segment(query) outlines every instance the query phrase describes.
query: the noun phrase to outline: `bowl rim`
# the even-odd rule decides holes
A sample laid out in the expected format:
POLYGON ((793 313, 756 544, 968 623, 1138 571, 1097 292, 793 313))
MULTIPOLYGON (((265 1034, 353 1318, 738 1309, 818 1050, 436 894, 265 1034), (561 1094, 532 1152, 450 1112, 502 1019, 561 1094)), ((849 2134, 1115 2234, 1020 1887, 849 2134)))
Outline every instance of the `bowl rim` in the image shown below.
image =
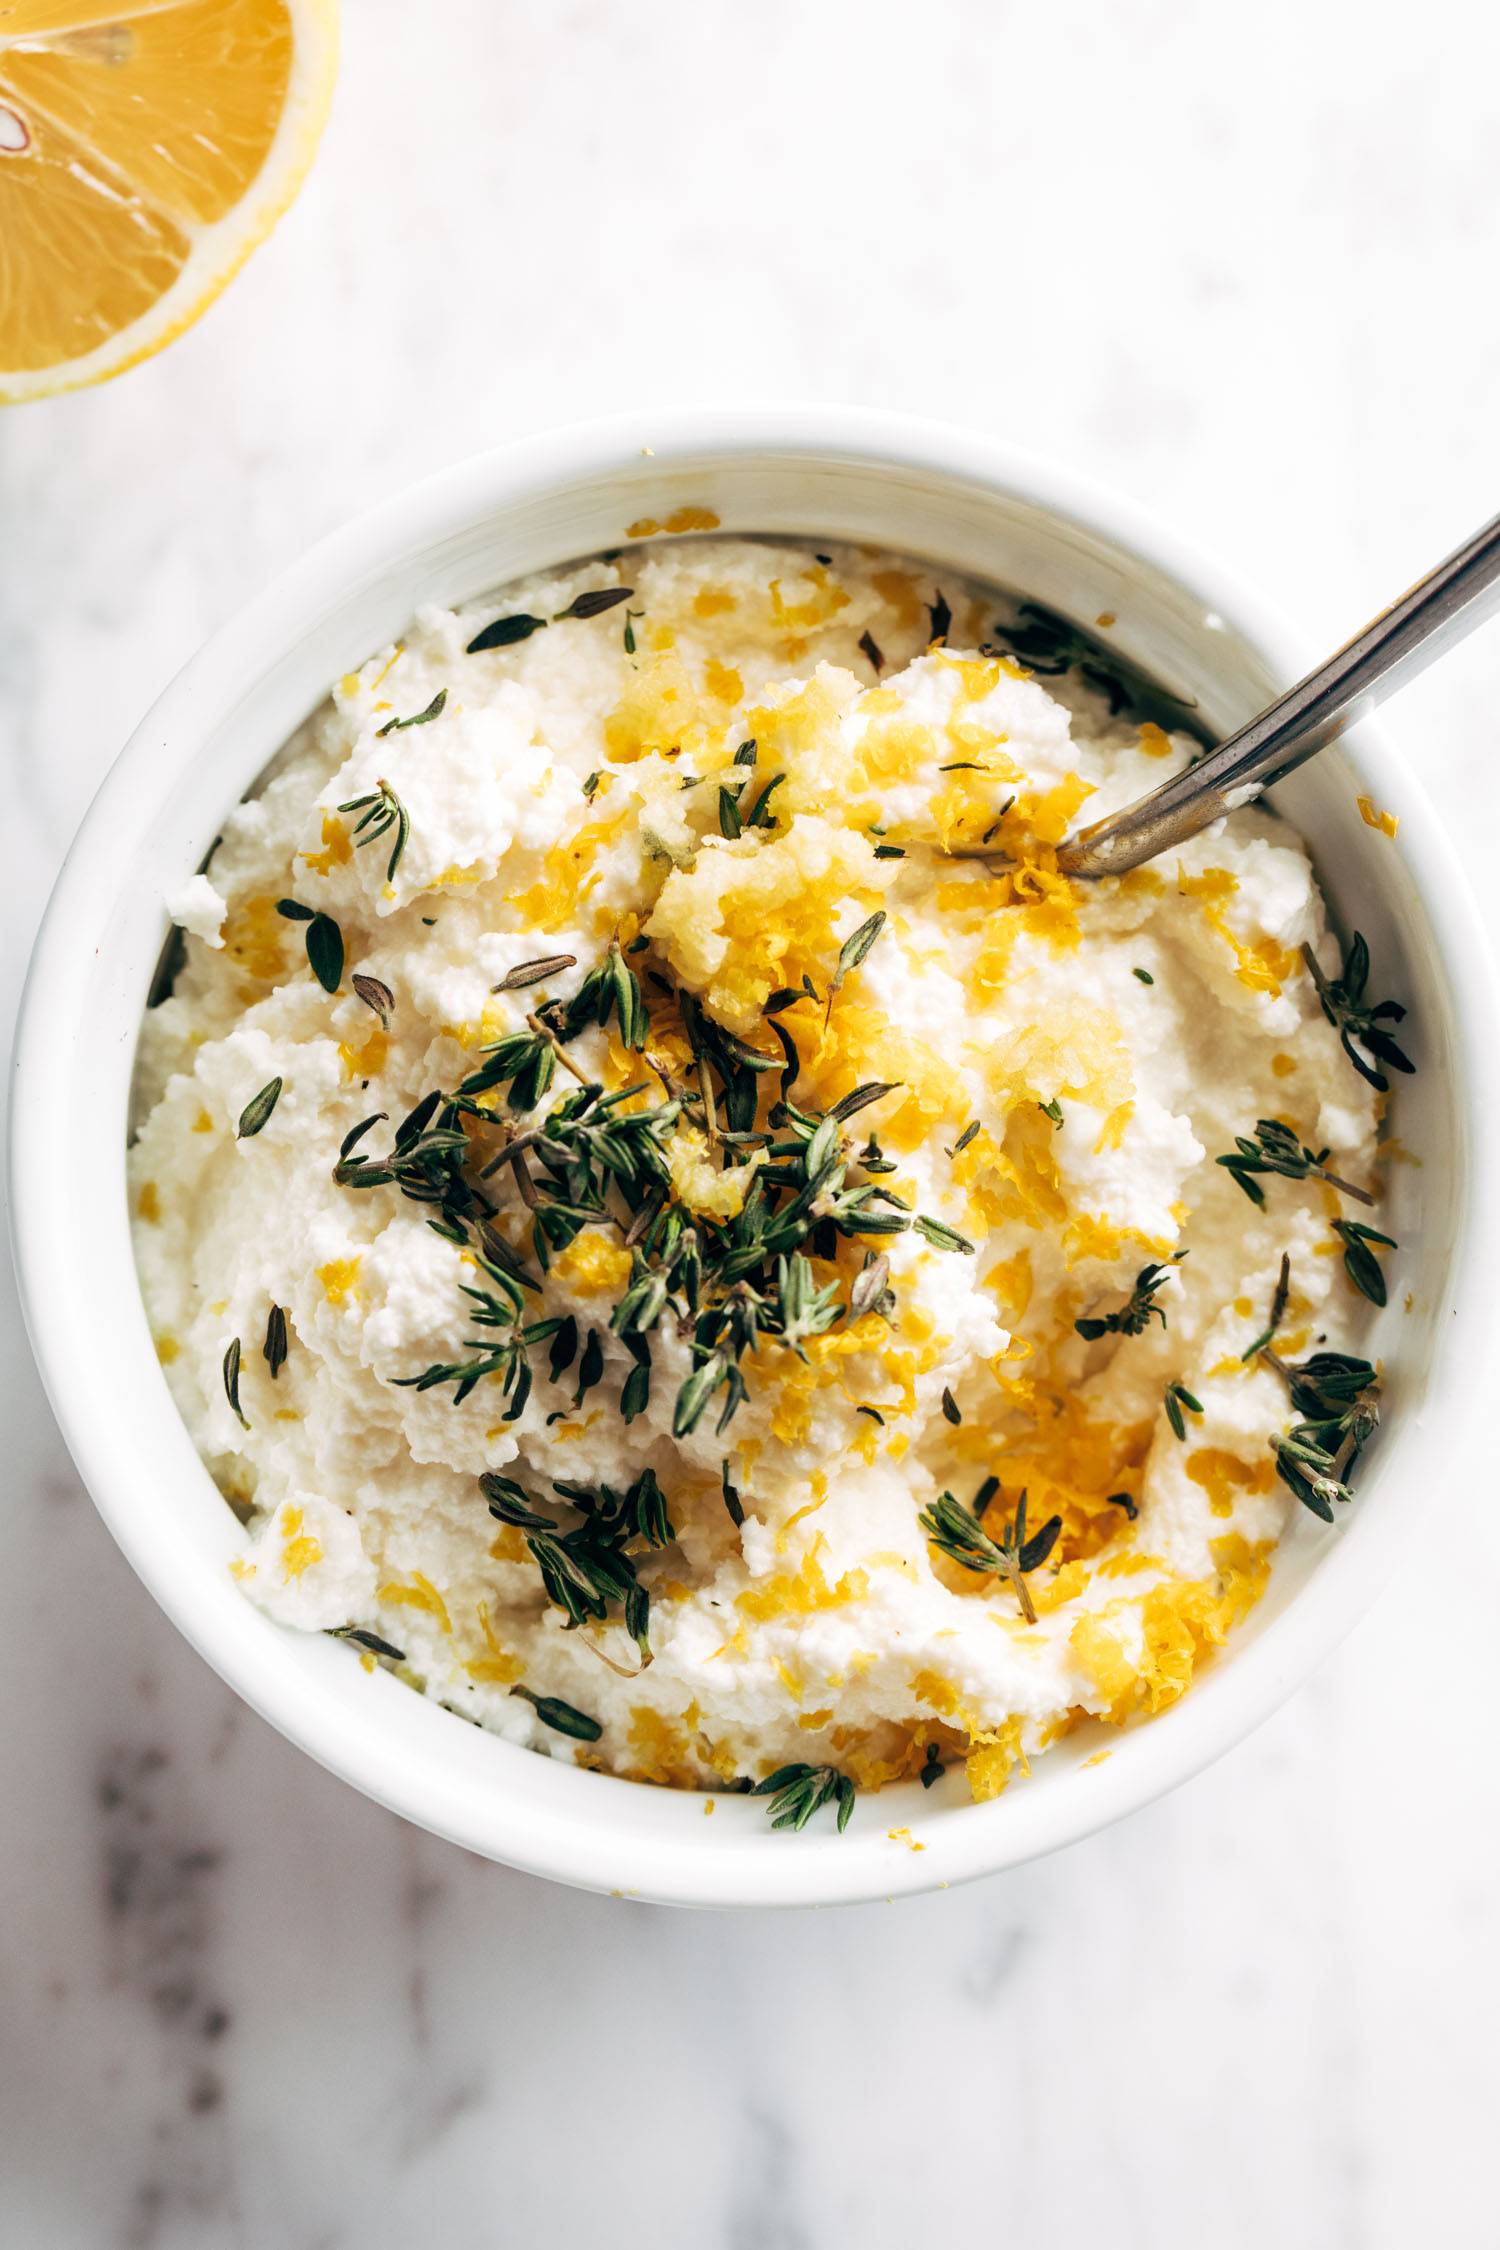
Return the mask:
MULTIPOLYGON (((934 1829, 924 1860, 890 1848, 883 1826, 834 1840, 808 1835, 772 1857, 727 1849, 688 1857, 645 1825, 599 1818, 611 1791, 641 1796, 640 1785, 590 1774, 591 1811, 514 1818, 519 1796, 497 1767, 492 1800, 477 1804, 340 1715, 338 1691, 311 1709, 263 1659, 253 1637, 212 1631, 129 1470, 96 1430, 72 1363, 67 1278, 49 1251, 54 1232, 45 1102, 33 1096, 68 1068, 70 1027, 56 1000, 97 931, 91 910, 114 863, 113 820, 143 774, 181 770, 197 744, 225 720, 258 664, 262 681, 288 641, 288 622, 348 600, 375 569, 511 506, 649 452, 661 469, 772 454, 817 460, 856 452, 885 466, 1006 491, 1094 531, 1186 589, 1234 627, 1289 681, 1307 667, 1304 644, 1261 597, 1131 501, 1033 453, 944 423, 863 408, 748 404, 636 412, 568 426, 488 450, 423 478, 317 542, 221 625, 169 684, 107 772, 64 860, 43 918, 24 985, 13 1057, 9 1175, 15 1263, 32 1347, 64 1439, 100 1514, 152 1596, 222 1678, 290 1740, 363 1792, 434 1832, 512 1866, 586 1887, 693 1904, 830 1904, 935 1888, 1000 1870, 1081 1839, 1186 1780, 1257 1727, 1344 1637, 1396 1566, 1394 1540, 1339 1541, 1339 1554, 1291 1599, 1272 1630, 1215 1671, 1213 1696, 1196 1692, 1138 1733, 1152 1748, 1096 1768, 1089 1788, 970 1807, 934 1829)), ((1433 932, 1458 1040, 1458 1074, 1471 1146, 1477 1121, 1500 1107, 1500 1066, 1485 1038, 1494 1020, 1497 988, 1487 935, 1450 843, 1416 777, 1379 732, 1362 723, 1357 735, 1360 776, 1399 783, 1404 858, 1433 932)), ((1484 1291, 1485 1248, 1500 1236, 1500 1186, 1472 1163, 1448 1299, 1452 1320, 1479 1342, 1498 1325, 1484 1291)), ((1478 1413, 1478 1387, 1458 1383, 1453 1338, 1437 1351, 1427 1410, 1400 1431, 1408 1453, 1440 1427, 1445 1461, 1478 1413)))

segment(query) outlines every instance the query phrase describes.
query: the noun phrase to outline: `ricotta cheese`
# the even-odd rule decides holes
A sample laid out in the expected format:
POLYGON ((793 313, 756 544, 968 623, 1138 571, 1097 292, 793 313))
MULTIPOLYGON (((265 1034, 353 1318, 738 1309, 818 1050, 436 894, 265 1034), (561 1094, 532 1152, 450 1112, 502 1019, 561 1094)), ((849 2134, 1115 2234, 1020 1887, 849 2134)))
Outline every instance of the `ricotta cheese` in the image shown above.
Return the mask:
POLYGON ((1280 1354, 1359 1343, 1363 1315, 1331 1225, 1350 1208, 1323 1180, 1268 1177, 1258 1206, 1216 1160, 1261 1119, 1283 1119, 1346 1181, 1373 1189, 1377 1096, 1341 1054, 1300 951, 1339 971, 1307 851, 1273 815, 1252 806, 1124 880, 1076 885, 1055 868, 1062 836, 1178 771, 1196 745, 1138 717, 1099 670, 1027 671, 1028 634, 1009 600, 885 556, 713 538, 664 541, 536 580, 460 614, 434 608, 347 678, 227 820, 209 866, 174 899, 186 960, 141 1034, 131 1186, 140 1281, 167 1380, 197 1445, 246 1528, 235 1575, 287 1627, 358 1630, 426 1694, 513 1741, 659 1783, 705 1787, 826 1763, 864 1788, 962 1759, 980 1797, 1072 1725, 1150 1713, 1176 1697, 1259 1595, 1289 1510, 1271 1444, 1293 1419, 1283 1379, 1251 1346, 1290 1258, 1280 1354), (634 1337, 619 1309, 690 1229, 732 1319, 750 1316, 723 1264, 734 1230, 791 1205, 817 1121, 870 1086, 880 1091, 825 1130, 839 1170, 807 1197, 796 1268, 758 1333, 687 1411, 708 1348, 679 1262, 669 1299, 634 1337), (656 1110, 651 1211, 571 1209, 546 1164, 588 1081, 620 1120, 656 1110), (627 1510, 632 1597, 573 1618, 544 1569, 550 1541, 627 1510), (927 1534, 946 1491, 1002 1543, 1025 1492, 1027 1533, 1058 1527, 1025 1578, 966 1568, 927 1534), (1136 1332, 1107 1322, 1158 1267, 1136 1332), (280 1080, 260 1129, 242 1131, 247 1105, 280 1080), (406 1176, 393 1137, 415 1111, 406 1176), (458 1212, 429 1183, 462 1175, 458 1212))

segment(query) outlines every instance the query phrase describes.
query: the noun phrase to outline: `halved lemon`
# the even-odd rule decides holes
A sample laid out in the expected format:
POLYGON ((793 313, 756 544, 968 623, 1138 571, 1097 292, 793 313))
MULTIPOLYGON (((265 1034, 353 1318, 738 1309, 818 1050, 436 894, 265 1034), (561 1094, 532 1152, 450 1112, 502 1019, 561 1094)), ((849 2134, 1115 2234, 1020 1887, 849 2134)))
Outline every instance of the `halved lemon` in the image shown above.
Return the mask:
POLYGON ((203 313, 288 206, 310 166, 329 108, 337 55, 337 0, 0 0, 0 402, 26 399, 102 380, 157 351, 203 313))

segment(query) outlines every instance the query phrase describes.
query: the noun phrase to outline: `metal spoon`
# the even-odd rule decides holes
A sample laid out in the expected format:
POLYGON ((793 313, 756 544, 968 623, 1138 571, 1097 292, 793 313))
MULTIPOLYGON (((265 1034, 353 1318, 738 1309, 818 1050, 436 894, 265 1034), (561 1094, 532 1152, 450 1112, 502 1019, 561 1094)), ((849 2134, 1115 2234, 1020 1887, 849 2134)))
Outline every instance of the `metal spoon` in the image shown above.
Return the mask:
POLYGON ((1257 797, 1263 789, 1304 763, 1491 614, 1500 602, 1500 517, 1496 517, 1314 671, 1202 759, 1122 811, 1081 830, 1058 850, 1058 866, 1064 873, 1083 878, 1118 876, 1169 849, 1257 797))

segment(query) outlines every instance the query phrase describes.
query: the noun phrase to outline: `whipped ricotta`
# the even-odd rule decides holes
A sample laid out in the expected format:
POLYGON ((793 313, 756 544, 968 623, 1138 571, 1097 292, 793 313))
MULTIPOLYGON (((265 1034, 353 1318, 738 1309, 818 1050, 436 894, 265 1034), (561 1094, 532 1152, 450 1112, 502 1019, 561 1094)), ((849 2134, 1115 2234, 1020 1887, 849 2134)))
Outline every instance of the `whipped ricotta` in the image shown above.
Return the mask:
POLYGON ((1323 1179, 1267 1177, 1259 1206, 1216 1161, 1261 1119, 1283 1119, 1343 1179, 1373 1189, 1377 1096, 1341 1053, 1301 953, 1339 970, 1307 851, 1273 814, 1248 807, 1148 869, 1088 886, 1056 872, 1060 839, 1180 769, 1196 744, 1139 718, 1099 670, 1028 670, 1037 628, 994 592, 869 552, 702 538, 655 543, 532 581, 460 613, 434 608, 345 680, 227 820, 209 866, 174 899, 186 959, 142 1033, 131 1191, 141 1285, 166 1378, 197 1445, 245 1527, 235 1569, 248 1595, 289 1628, 355 1630, 422 1692, 511 1740, 654 1782, 711 1789, 792 1763, 831 1766, 863 1787, 961 1762, 981 1797, 1070 1727, 1148 1714, 1174 1699, 1260 1594, 1292 1500, 1271 1451, 1293 1417, 1282 1377, 1254 1354, 1288 1256, 1282 1357, 1363 1333, 1331 1223, 1350 1208, 1323 1179), (818 1120, 869 1086, 884 1089, 825 1133, 839 1170, 806 1200, 790 1336, 784 1295, 740 1354, 728 1343, 695 1418, 683 1401, 710 1351, 680 1262, 651 1324, 632 1336, 618 1308, 692 1228, 712 1299, 745 1211, 786 1212, 818 1120), (548 1222, 547 1123, 583 1098, 582 1080, 624 1098, 612 1116, 655 1111, 651 1229, 617 1198, 548 1222), (638 1593, 572 1617, 538 1561, 597 1515, 638 1593), (1003 1547, 1024 1490, 1029 1537, 1057 1522, 1044 1556, 1020 1574, 968 1567, 931 1534, 941 1494, 983 1513, 982 1547, 1003 1547), (460 1135, 461 1211, 400 1174, 394 1135, 415 1110, 420 1131, 460 1135), (546 1088, 487 1074, 542 1045, 546 1088), (853 1204, 897 1231, 839 1231, 839 1197, 853 1204), (496 1364, 508 1320, 542 1332, 496 1364), (1121 1326, 1141 1276, 1153 1273, 1139 1323, 1121 1326), (459 1114, 426 1100, 479 1082, 459 1114), (600 974, 626 991, 602 1023, 600 974), (617 1501, 641 1517, 621 1549, 617 1501))

